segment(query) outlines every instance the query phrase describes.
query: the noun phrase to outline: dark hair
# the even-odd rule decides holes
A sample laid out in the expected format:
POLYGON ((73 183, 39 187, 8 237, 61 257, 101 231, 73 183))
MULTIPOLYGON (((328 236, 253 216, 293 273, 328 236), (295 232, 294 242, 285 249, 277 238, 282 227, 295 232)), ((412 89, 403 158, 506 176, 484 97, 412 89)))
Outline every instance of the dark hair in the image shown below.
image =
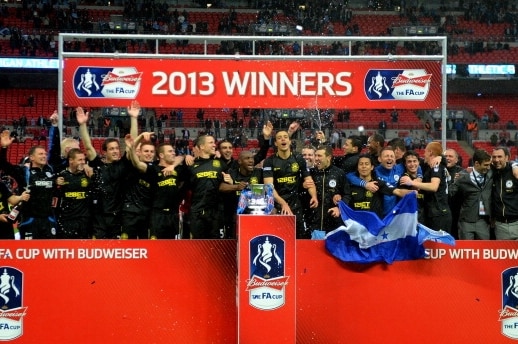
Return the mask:
POLYGON ((358 148, 358 151, 361 151, 363 145, 363 141, 362 140, 359 136, 355 135, 351 135, 345 140, 350 140, 352 146, 358 148))
POLYGON ((106 139, 103 143, 101 148, 102 150, 103 151, 107 151, 107 147, 110 143, 115 142, 119 145, 119 140, 118 140, 114 138, 110 138, 106 139))
POLYGON ((374 165, 374 161, 372 155, 369 154, 365 154, 363 153, 358 155, 358 165, 360 160, 360 159, 365 158, 369 159, 370 163, 373 165, 374 165))
POLYGON ((419 155, 416 151, 412 150, 409 150, 405 152, 402 157, 403 161, 406 162, 406 158, 410 156, 415 156, 419 161, 419 155))
POLYGON ((477 162, 480 164, 486 161, 490 161, 491 159, 491 155, 484 150, 482 149, 476 149, 473 154, 473 155, 472 159, 473 163, 477 162))
POLYGON ((36 145, 34 146, 33 146, 29 149, 28 156, 30 156, 34 154, 36 150, 36 149, 40 149, 40 148, 45 150, 45 147, 42 145, 36 145))
POLYGON ((498 150, 503 150, 504 153, 506 157, 510 157, 510 153, 508 147, 504 146, 498 146, 493 149, 493 151, 498 150))
POLYGON ((231 141, 227 139, 223 139, 221 140, 217 143, 217 147, 216 147, 219 151, 221 144, 226 143, 230 143, 233 148, 233 145, 231 141))
POLYGON ((329 156, 333 156, 333 150, 331 146, 327 145, 321 145, 315 150, 323 150, 325 151, 325 155, 329 157, 329 156))
POLYGON ((385 140, 383 136, 380 134, 376 133, 372 135, 371 134, 372 141, 378 142, 381 147, 383 147, 385 142, 385 140))
POLYGON ((399 138, 393 138, 388 142, 388 146, 391 146, 394 150, 397 148, 404 152, 406 149, 403 139, 399 138))

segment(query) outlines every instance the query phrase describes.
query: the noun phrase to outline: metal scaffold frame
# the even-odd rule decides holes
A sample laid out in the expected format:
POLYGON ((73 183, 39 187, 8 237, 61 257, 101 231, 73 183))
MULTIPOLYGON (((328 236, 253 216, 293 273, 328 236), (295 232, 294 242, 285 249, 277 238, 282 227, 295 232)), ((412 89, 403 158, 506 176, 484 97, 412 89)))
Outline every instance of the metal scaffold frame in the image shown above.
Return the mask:
POLYGON ((442 95, 441 110, 442 128, 441 139, 443 147, 446 147, 447 81, 446 67, 447 63, 447 37, 443 36, 375 36, 240 36, 190 35, 161 35, 111 34, 94 34, 60 33, 58 43, 59 60, 58 85, 58 110, 60 118, 63 119, 63 71, 65 58, 92 58, 123 59, 127 58, 148 59, 166 59, 223 60, 238 59, 270 61, 277 60, 312 61, 412 61, 441 61, 442 79, 441 91, 442 95), (353 55, 353 46, 359 42, 392 42, 399 44, 406 42, 435 42, 440 49, 440 54, 432 55, 398 55, 394 54, 378 55, 353 55), (141 41, 154 42, 155 52, 135 53, 116 52, 112 53, 90 52, 73 52, 64 50, 65 42, 78 40, 84 41, 88 39, 102 39, 120 40, 128 42, 135 41, 141 41), (300 46, 300 54, 294 55, 266 55, 258 53, 258 43, 263 42, 280 42, 292 43, 298 42, 300 46), (219 44, 224 41, 245 42, 251 43, 251 54, 244 55, 236 54, 209 54, 208 44, 219 44), (203 54, 164 54, 159 51, 160 44, 164 42, 171 44, 186 40, 203 45, 203 54), (348 47, 346 55, 314 55, 309 48, 315 45, 329 45, 335 42, 341 42, 344 47, 348 47))

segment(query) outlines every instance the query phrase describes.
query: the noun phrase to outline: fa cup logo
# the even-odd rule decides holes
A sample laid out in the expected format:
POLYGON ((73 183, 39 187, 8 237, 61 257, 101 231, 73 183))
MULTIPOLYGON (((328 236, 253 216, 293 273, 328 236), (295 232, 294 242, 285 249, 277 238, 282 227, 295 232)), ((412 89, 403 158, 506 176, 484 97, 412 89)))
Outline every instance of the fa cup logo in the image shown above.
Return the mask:
POLYGON ((265 268, 267 273, 263 276, 266 278, 270 278, 268 274, 272 268, 270 264, 273 258, 275 258, 277 265, 281 265, 282 261, 278 254, 277 255, 276 249, 277 245, 269 242, 269 238, 267 236, 264 243, 258 245, 257 254, 254 259, 253 262, 254 265, 261 264, 265 268))
POLYGON ((0 297, 4 300, 4 304, 1 309, 7 309, 7 303, 8 305, 10 299, 8 295, 11 294, 11 289, 13 290, 15 298, 20 296, 20 292, 16 286, 14 282, 16 277, 12 276, 11 276, 7 273, 7 269, 4 269, 4 271, 2 275, 0 275, 0 297))
POLYGON ((0 340, 10 340, 21 336, 23 332, 23 319, 26 314, 27 307, 23 306, 22 302, 23 278, 23 274, 20 270, 10 267, 0 267, 0 271, 4 271, 0 276, 0 303, 4 302, 0 306, 0 318, 2 318, 3 324, 0 328, 0 340))
POLYGON ((95 91, 99 91, 100 87, 97 82, 96 79, 96 75, 91 73, 90 69, 87 69, 86 73, 82 74, 80 74, 81 80, 77 87, 78 90, 82 90, 88 94, 88 96, 89 96, 93 95, 91 90, 95 85, 95 91))
POLYGON ((247 282, 247 290, 250 296, 249 302, 251 306, 263 310, 272 310, 281 307, 285 304, 285 287, 288 283, 288 277, 284 275, 284 263, 285 245, 282 239, 273 235, 261 235, 250 240, 250 278, 247 282))

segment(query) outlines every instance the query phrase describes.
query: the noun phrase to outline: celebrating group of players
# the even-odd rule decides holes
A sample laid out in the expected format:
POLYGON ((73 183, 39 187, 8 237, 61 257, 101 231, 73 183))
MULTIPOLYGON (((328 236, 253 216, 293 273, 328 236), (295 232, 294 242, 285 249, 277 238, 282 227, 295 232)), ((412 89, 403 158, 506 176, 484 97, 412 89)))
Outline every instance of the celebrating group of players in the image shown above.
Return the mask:
POLYGON ((333 230, 342 224, 337 202, 344 202, 355 210, 371 211, 382 217, 388 214, 400 197, 413 192, 419 200, 419 221, 431 228, 449 232, 462 239, 489 239, 492 227, 498 239, 518 239, 518 203, 516 199, 518 184, 505 147, 497 147, 491 156, 483 151, 476 151, 473 157, 473 167, 468 171, 452 172, 439 142, 431 142, 425 147, 423 159, 414 151, 406 149, 403 140, 393 139, 387 146, 382 135, 374 134, 368 137, 365 154, 361 136, 351 136, 345 139, 342 156, 335 156, 323 133, 317 130, 314 145, 303 146, 301 155, 293 150, 292 135, 299 129, 296 122, 274 133, 271 123, 265 124, 259 137, 260 147, 256 153, 245 149, 234 160, 232 143, 226 140, 217 142, 212 135, 200 135, 193 142, 193 156, 176 156, 174 142, 164 142, 156 145, 150 132, 138 133, 137 119, 141 110, 138 102, 134 100, 128 108, 132 128, 124 140, 126 151, 122 154, 118 139, 107 138, 102 146, 102 155, 94 149, 87 128, 89 114, 79 107, 76 112, 80 135, 85 151, 81 150, 78 140, 67 138, 60 142, 57 111, 52 115, 49 136, 49 152, 42 146, 31 147, 26 160, 19 164, 8 162, 7 151, 13 140, 7 131, 0 134, 0 169, 17 182, 17 190, 10 191, 5 185, 0 185, 1 198, 0 230, 3 238, 14 238, 13 219, 8 217, 8 207, 23 202, 14 225, 18 230, 20 238, 113 239, 205 239, 234 238, 236 234, 236 211, 240 192, 252 184, 272 184, 275 203, 274 214, 296 215, 296 235, 298 239, 307 239, 333 230), (461 207, 454 208, 450 206, 455 196, 461 197, 461 207), (267 157, 272 144, 274 152, 267 157))

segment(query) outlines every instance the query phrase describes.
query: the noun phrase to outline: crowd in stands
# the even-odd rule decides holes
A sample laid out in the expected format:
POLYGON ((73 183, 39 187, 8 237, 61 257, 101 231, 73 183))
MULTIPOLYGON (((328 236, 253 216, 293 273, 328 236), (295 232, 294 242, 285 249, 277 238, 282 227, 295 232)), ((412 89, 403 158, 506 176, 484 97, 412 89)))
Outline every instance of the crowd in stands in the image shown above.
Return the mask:
MULTIPOLYGON (((248 4, 257 9, 257 14, 241 13, 239 9, 231 8, 226 12, 217 12, 217 22, 209 22, 205 16, 200 16, 196 9, 180 8, 173 3, 149 1, 140 2, 132 1, 124 2, 123 10, 106 10, 101 14, 84 6, 78 7, 75 2, 51 6, 49 2, 43 1, 29 3, 25 1, 15 7, 1 6, 0 34, 10 39, 9 49, 4 45, 4 54, 27 56, 45 56, 56 53, 55 36, 58 32, 104 32, 108 33, 117 32, 109 27, 109 13, 124 15, 124 21, 135 23, 135 29, 129 32, 185 35, 192 34, 257 34, 256 25, 286 25, 290 28, 283 35, 386 35, 390 35, 394 28, 403 25, 437 25, 437 34, 447 34, 451 39, 449 43, 452 56, 464 51, 474 54, 481 51, 510 50, 510 45, 504 41, 516 37, 517 21, 515 10, 507 1, 467 1, 458 9, 463 11, 465 15, 456 15, 448 11, 453 9, 447 7, 433 8, 424 3, 417 7, 410 2, 388 1, 367 1, 364 7, 378 11, 389 10, 393 12, 389 21, 380 20, 378 26, 372 24, 376 16, 369 15, 367 20, 360 20, 364 14, 356 14, 346 1, 255 1, 248 4), (472 27, 488 28, 488 32, 476 33, 472 27), (501 27, 501 32, 494 32, 494 27, 501 27), (11 24, 13 16, 19 20, 11 24)), ((335 55, 350 54, 439 54, 436 43, 406 44, 403 50, 390 42, 368 43, 357 42, 351 52, 338 41, 307 51, 307 53, 335 55)), ((155 52, 155 42, 122 41, 106 39, 84 42, 70 42, 64 49, 72 51, 128 52, 128 46, 138 46, 137 52, 155 52)), ((224 46, 214 49, 213 53, 235 53, 248 54, 252 51, 244 43, 228 42, 224 46)), ((258 49, 259 53, 283 54, 297 54, 298 48, 277 42, 272 50, 258 49)), ((180 46, 189 44, 186 38, 175 43, 180 46)))

